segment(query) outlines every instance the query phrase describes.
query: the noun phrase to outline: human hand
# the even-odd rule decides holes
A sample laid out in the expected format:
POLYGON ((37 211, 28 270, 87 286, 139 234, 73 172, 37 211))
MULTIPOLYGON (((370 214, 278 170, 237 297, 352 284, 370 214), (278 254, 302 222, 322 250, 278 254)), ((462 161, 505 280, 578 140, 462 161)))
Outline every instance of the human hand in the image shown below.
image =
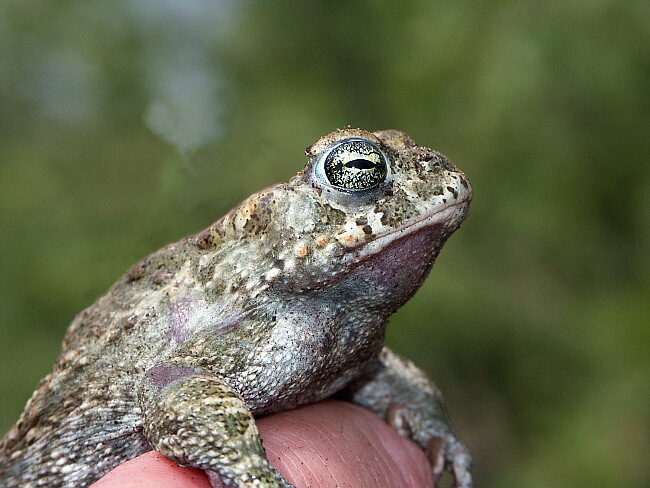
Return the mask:
MULTIPOLYGON (((424 488, 433 486, 432 470, 424 454, 417 445, 401 437, 381 419, 365 409, 347 402, 330 400, 262 418, 256 420, 271 465, 296 487, 354 486, 359 488, 380 486, 388 488, 424 488)), ((121 465, 93 484, 91 488, 143 488, 164 486, 168 488, 210 488, 207 476, 199 470, 182 468, 156 452, 151 451, 121 465)))

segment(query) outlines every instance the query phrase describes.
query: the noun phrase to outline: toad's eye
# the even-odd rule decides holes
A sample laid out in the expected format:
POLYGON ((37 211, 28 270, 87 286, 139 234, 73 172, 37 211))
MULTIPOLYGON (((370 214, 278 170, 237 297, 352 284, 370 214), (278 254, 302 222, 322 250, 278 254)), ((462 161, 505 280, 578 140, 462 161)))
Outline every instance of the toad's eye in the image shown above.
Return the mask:
POLYGON ((321 159, 318 164, 328 183, 338 189, 350 192, 359 192, 375 188, 385 181, 388 173, 388 162, 386 157, 379 147, 365 139, 347 139, 332 147, 321 159))

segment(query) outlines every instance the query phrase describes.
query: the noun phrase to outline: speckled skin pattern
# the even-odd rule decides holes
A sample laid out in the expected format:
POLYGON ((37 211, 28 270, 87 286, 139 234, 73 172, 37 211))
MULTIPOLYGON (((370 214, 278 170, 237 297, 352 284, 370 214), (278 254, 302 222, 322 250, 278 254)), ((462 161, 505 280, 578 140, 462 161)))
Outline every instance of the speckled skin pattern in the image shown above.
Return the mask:
POLYGON ((213 483, 231 487, 287 487, 292 486, 269 465, 252 416, 286 410, 337 394, 370 409, 428 452, 436 479, 445 468, 454 474, 457 486, 471 487, 470 456, 451 430, 438 389, 412 364, 383 347, 386 318, 410 298, 424 280, 446 239, 464 221, 472 191, 463 173, 438 152, 417 145, 404 133, 391 130, 371 133, 358 129, 343 129, 329 134, 307 149, 308 165, 286 184, 277 184, 253 195, 204 231, 165 247, 132 267, 108 292, 74 319, 64 338, 61 353, 51 373, 41 381, 16 425, 7 433, 0 446, 0 485, 6 487, 85 487, 117 465, 153 448, 181 465, 204 469, 213 483), (330 148, 350 138, 368 142, 374 161, 354 159, 350 168, 338 165, 332 171, 370 188, 346 190, 328 183, 320 166, 330 148), (358 180, 355 175, 363 169, 371 177, 358 180), (387 165, 377 170, 383 152, 387 165))

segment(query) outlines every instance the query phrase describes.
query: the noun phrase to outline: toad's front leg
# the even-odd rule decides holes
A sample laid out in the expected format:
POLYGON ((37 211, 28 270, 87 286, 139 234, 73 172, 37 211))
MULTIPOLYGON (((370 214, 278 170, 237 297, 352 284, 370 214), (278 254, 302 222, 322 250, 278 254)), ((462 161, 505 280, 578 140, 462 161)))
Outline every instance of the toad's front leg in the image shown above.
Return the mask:
POLYGON ((451 471, 455 477, 457 488, 472 488, 471 467, 471 457, 466 447, 459 441, 450 424, 444 405, 441 393, 424 374, 413 363, 398 356, 388 349, 384 348, 373 372, 347 389, 344 393, 350 400, 367 408, 383 418, 402 435, 418 443, 426 452, 432 465, 436 481, 445 469, 451 471))
POLYGON ((150 370, 144 385, 141 397, 144 416, 144 433, 154 448, 180 465, 202 469, 206 472, 213 486, 235 488, 289 488, 293 486, 269 465, 253 416, 238 394, 217 377, 197 371, 190 367, 158 365, 150 370))

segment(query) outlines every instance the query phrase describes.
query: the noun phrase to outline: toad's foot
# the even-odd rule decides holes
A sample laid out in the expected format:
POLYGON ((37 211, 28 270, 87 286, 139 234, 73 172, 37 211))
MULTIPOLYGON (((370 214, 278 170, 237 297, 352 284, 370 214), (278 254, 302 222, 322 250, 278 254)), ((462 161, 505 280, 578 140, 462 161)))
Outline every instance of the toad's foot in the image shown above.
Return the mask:
POLYGON ((398 356, 388 349, 384 348, 374 369, 370 374, 350 387, 348 394, 352 401, 369 409, 384 418, 399 434, 416 442, 426 452, 433 468, 434 480, 438 480, 445 470, 454 474, 457 488, 472 488, 471 457, 466 447, 459 441, 450 424, 441 393, 413 363, 398 356))
POLYGON ((471 463, 472 465, 471 457, 466 447, 454 437, 449 438, 441 437, 434 437, 427 443, 425 451, 433 469, 434 481, 437 482, 446 470, 452 473, 455 479, 455 486, 459 488, 472 488, 471 463))

